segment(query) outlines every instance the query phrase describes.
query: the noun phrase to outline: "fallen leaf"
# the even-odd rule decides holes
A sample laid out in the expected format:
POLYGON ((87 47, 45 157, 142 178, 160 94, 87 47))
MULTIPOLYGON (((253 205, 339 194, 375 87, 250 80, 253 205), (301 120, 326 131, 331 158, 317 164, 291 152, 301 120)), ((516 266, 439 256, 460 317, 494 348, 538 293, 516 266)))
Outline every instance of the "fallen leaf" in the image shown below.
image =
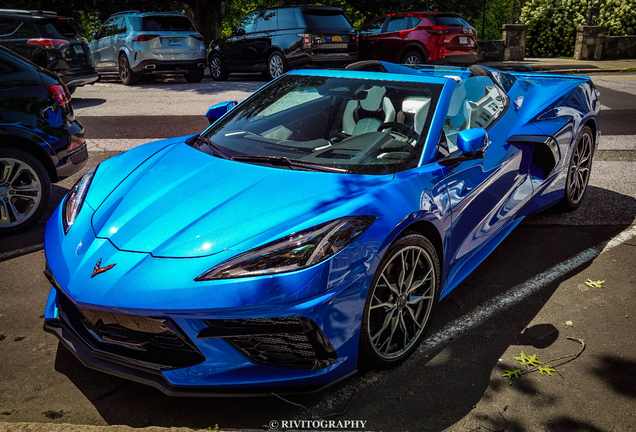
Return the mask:
POLYGON ((514 370, 504 370, 504 374, 501 376, 510 378, 512 380, 513 378, 518 379, 519 379, 521 375, 521 371, 517 369, 512 369, 514 370))
POLYGON ((553 376, 552 373, 552 372, 556 372, 556 369, 552 368, 548 365, 544 366, 546 367, 538 367, 538 370, 542 376, 543 375, 545 371, 549 376, 553 376))
POLYGON ((564 325, 566 327, 573 327, 573 322, 570 320, 569 320, 565 322, 564 325))
POLYGON ((606 280, 600 281, 601 280, 593 281, 591 279, 587 279, 587 280, 585 283, 587 286, 595 288, 600 288, 604 287, 602 285, 605 281, 606 280))

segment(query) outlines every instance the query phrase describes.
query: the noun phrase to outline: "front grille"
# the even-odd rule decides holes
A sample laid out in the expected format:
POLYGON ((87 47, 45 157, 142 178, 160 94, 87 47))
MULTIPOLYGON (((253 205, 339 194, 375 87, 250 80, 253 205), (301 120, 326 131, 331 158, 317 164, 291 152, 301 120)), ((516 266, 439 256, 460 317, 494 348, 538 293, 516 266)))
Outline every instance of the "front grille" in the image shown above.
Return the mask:
POLYGON ((324 334, 313 321, 302 317, 287 317, 285 318, 275 318, 220 320, 204 320, 208 327, 201 331, 197 338, 222 338, 254 362, 273 365, 298 367, 314 371, 324 368, 332 364, 337 358, 335 351, 324 334))
POLYGON ((88 159, 88 153, 87 146, 84 146, 79 150, 69 156, 71 161, 74 165, 76 165, 85 161, 88 159))
POLYGON ((58 290, 58 305, 59 317, 80 339, 89 349, 100 354, 113 357, 117 360, 156 370, 163 370, 190 366, 203 362, 205 358, 187 337, 183 334, 172 320, 108 312, 92 309, 78 307, 58 290))

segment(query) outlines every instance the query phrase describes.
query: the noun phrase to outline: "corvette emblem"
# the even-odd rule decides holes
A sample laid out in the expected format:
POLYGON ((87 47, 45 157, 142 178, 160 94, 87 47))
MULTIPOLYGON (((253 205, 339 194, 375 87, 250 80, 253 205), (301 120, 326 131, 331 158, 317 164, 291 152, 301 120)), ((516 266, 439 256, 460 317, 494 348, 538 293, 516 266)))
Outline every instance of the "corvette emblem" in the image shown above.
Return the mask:
POLYGON ((112 264, 104 267, 100 267, 100 265, 102 261, 101 257, 97 262, 95 266, 92 274, 91 277, 92 278, 99 274, 103 273, 113 268, 116 264, 112 264))

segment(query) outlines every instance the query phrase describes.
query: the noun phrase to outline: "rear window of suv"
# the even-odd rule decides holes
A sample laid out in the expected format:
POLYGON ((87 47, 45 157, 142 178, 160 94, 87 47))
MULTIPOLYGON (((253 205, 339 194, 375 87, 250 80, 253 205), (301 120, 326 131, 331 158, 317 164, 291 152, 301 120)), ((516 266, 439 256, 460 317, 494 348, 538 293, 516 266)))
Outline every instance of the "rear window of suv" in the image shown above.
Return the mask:
POLYGON ((307 26, 312 29, 351 29, 352 27, 348 20, 342 12, 336 11, 312 10, 304 10, 303 15, 307 26))
POLYGON ((454 15, 435 15, 428 18, 435 24, 441 26, 457 26, 459 27, 470 26, 470 24, 460 16, 454 15))
POLYGON ((150 17, 142 17, 142 31, 196 31, 190 22, 188 18, 177 16, 154 16, 150 17))
POLYGON ((54 19, 52 20, 40 20, 36 21, 36 25, 38 28, 40 34, 42 38, 61 39, 66 39, 71 38, 77 35, 76 31, 66 20, 54 19))

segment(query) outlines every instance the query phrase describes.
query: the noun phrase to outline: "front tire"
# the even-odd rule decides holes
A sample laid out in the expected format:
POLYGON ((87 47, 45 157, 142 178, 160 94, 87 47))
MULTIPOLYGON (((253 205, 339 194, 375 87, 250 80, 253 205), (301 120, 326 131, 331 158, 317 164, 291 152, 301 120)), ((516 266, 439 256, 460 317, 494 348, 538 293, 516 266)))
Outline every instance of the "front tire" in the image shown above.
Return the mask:
POLYGON ((32 155, 21 150, 10 148, 0 148, 0 237, 19 233, 28 229, 41 218, 49 203, 51 186, 49 177, 43 165, 32 155))
POLYGON ((584 197, 589 181, 592 165, 594 142, 592 131, 588 126, 582 128, 577 138, 568 167, 568 171, 565 188, 565 194, 563 203, 566 210, 572 211, 579 207, 584 197))
POLYGON ((139 78, 139 74, 133 72, 130 66, 125 54, 121 54, 119 58, 119 71, 120 79, 123 85, 133 85, 137 83, 139 78))
POLYGON ((209 65, 212 78, 216 81, 224 81, 228 79, 229 74, 227 70, 223 64, 222 60, 219 54, 213 54, 210 58, 209 65))
POLYGON ((282 54, 278 51, 274 51, 270 56, 268 60, 266 73, 268 78, 272 80, 284 74, 287 70, 285 60, 282 54))
POLYGON ((410 232, 399 239, 390 247, 378 266, 368 294, 364 309, 361 330, 361 340, 359 357, 361 365, 373 368, 387 368, 396 366, 408 358, 417 349, 431 321, 432 316, 439 299, 440 283, 440 265, 438 255, 430 241, 419 233, 410 232))

